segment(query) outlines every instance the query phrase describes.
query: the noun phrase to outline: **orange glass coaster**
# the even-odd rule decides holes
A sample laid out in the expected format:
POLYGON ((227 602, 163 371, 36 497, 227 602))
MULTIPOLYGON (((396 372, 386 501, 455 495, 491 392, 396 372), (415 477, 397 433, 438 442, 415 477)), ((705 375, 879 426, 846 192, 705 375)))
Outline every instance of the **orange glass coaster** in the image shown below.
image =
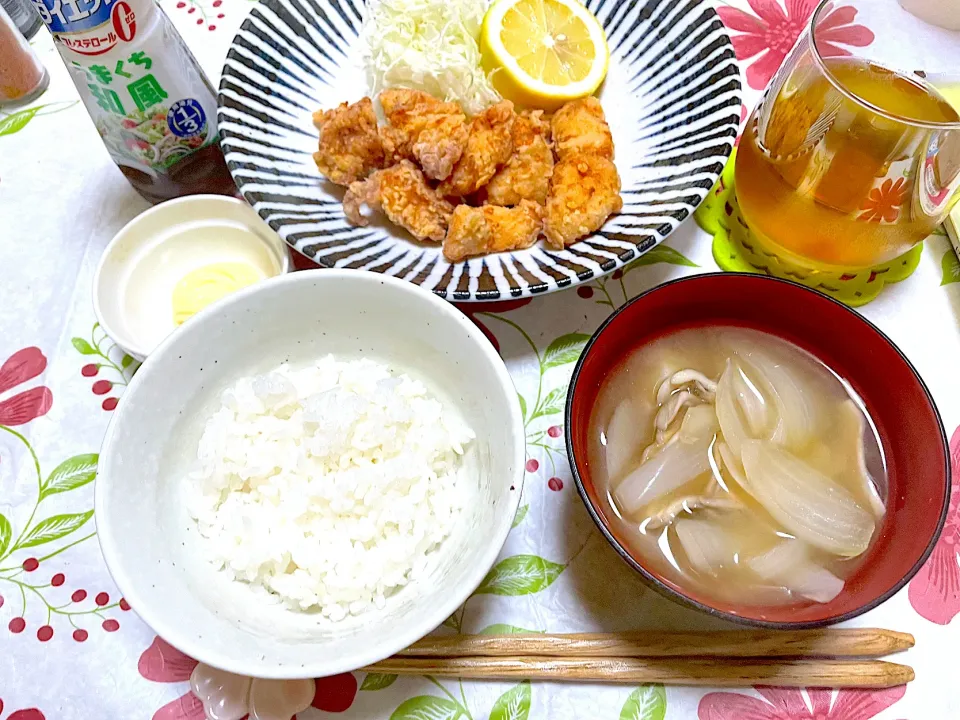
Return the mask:
POLYGON ((866 270, 837 273, 810 270, 794 264, 779 256, 751 232, 740 212, 735 192, 734 169, 736 154, 734 150, 719 179, 695 213, 695 218, 700 227, 713 235, 713 256, 720 268, 726 271, 764 274, 795 281, 822 292, 852 307, 863 305, 876 298, 887 284, 899 282, 912 274, 918 265, 922 253, 923 243, 919 244, 906 253, 893 260, 866 270))

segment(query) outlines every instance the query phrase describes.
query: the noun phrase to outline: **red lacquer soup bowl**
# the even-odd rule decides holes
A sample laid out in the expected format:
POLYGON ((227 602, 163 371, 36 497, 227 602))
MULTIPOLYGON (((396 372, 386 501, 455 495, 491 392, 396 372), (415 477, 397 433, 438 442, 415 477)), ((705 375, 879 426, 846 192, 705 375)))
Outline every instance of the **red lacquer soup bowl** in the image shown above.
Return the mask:
POLYGON ((949 502, 950 477, 947 440, 937 410, 926 386, 904 355, 884 334, 854 311, 822 294, 793 283, 757 275, 733 274, 706 274, 673 281, 637 297, 613 314, 594 334, 575 368, 566 407, 567 450, 579 493, 596 524, 620 555, 655 589, 675 601, 725 618, 766 627, 795 628, 822 626, 855 617, 882 603, 905 585, 927 559, 943 527, 949 502), (601 386, 614 368, 633 350, 658 337, 683 328, 737 324, 774 334, 807 350, 849 382, 863 400, 879 431, 888 465, 887 511, 877 538, 858 569, 847 580, 843 591, 832 602, 759 607, 726 603, 704 597, 698 589, 684 587, 667 578, 628 546, 593 482, 588 457, 589 418, 601 386))

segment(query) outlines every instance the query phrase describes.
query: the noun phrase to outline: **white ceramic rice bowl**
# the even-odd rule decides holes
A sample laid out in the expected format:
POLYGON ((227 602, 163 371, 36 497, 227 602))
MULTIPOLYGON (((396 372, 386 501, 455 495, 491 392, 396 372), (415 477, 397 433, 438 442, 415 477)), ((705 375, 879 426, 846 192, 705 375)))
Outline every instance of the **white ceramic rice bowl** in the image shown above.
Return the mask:
POLYGON ((101 452, 94 502, 99 540, 111 575, 135 612, 164 639, 194 659, 224 670, 254 677, 291 679, 325 676, 352 670, 392 655, 436 628, 474 591, 493 564, 509 532, 521 495, 525 449, 523 425, 514 387, 498 354, 479 330, 459 310, 417 286, 380 274, 324 269, 281 276, 228 297, 195 316, 152 353, 129 385, 112 419, 101 452), (197 445, 206 420, 219 406, 219 394, 239 377, 268 371, 283 362, 302 365, 329 353, 346 358, 367 356, 420 378, 445 403, 452 403, 477 436, 463 457, 468 478, 477 485, 475 501, 468 502, 458 527, 436 551, 422 580, 408 584, 388 600, 386 607, 334 623, 267 602, 245 585, 214 569, 199 549, 202 540, 183 500, 186 474, 197 467, 197 445))

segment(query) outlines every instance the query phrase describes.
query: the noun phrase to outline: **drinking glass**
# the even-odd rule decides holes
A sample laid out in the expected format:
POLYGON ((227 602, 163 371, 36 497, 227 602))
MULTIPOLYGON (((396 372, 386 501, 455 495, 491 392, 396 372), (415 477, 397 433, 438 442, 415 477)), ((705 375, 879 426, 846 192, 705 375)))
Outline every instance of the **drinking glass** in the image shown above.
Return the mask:
POLYGON ((864 270, 891 261, 924 239, 942 223, 960 193, 960 33, 927 21, 932 17, 919 8, 932 0, 823 0, 749 119, 738 149, 735 170, 737 197, 742 214, 759 243, 786 261, 812 271, 836 272, 864 270), (841 46, 837 28, 855 20, 874 38, 865 48, 841 46))

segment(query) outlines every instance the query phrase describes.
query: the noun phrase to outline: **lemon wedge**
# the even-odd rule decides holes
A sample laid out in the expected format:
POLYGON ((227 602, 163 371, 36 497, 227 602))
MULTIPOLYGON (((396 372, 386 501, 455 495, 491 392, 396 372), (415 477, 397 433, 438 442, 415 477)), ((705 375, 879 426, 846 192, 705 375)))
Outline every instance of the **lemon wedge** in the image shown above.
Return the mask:
POLYGON ((593 94, 606 77, 609 61, 609 52, 604 31, 596 17, 577 0, 495 0, 486 13, 481 29, 480 46, 483 69, 489 74, 493 85, 503 97, 523 106, 552 110, 570 100, 593 94))

